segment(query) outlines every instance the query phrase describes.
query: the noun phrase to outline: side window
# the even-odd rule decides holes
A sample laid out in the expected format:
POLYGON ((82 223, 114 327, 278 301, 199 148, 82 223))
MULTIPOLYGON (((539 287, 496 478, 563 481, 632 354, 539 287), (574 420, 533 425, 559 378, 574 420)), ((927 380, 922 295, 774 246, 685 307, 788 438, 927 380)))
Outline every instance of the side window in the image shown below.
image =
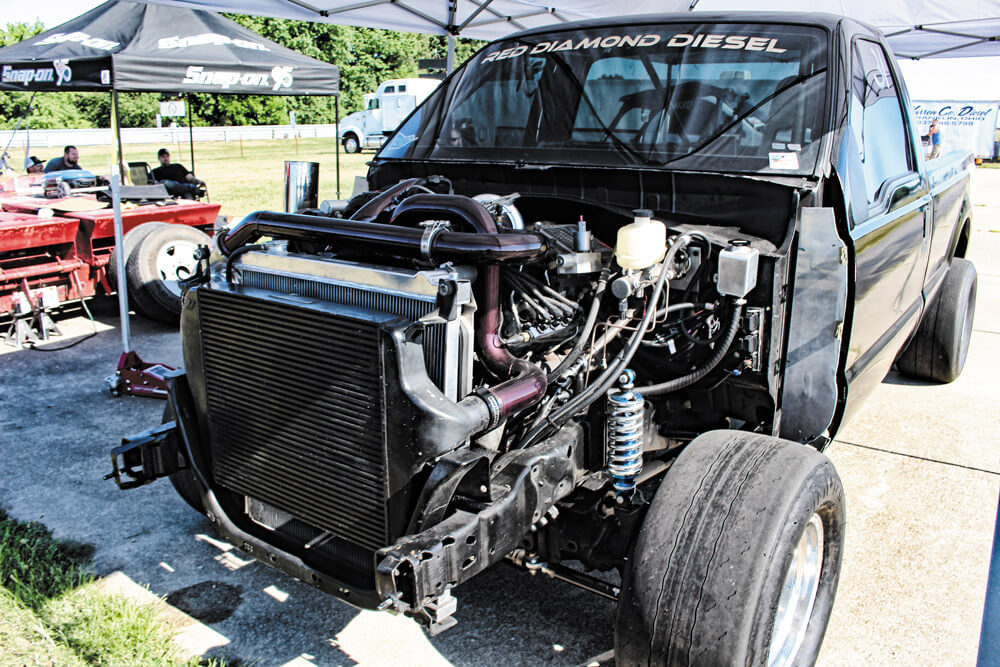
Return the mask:
POLYGON ((873 204, 882 194, 881 190, 887 181, 913 171, 901 104, 884 51, 878 43, 859 38, 855 43, 853 51, 850 116, 850 128, 853 133, 863 172, 868 204, 873 204))
POLYGON ((404 84, 398 86, 398 91, 396 92, 402 93, 406 92, 406 85, 404 84))
POLYGON ((395 93, 395 86, 387 86, 384 91, 385 94, 388 94, 395 93))

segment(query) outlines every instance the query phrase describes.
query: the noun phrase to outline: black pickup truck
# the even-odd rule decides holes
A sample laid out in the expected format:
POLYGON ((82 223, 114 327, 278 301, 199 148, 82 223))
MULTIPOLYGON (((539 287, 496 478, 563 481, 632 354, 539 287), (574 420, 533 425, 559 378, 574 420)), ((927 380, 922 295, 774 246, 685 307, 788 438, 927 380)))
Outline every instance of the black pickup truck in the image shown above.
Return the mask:
POLYGON ((967 356, 977 277, 965 255, 970 237, 969 158, 960 154, 925 163, 902 78, 879 32, 844 17, 812 14, 707 14, 635 17, 527 31, 488 45, 445 81, 382 147, 368 173, 369 191, 326 211, 256 212, 214 240, 214 252, 184 296, 181 331, 186 370, 174 376, 164 425, 125 440, 112 454, 117 483, 130 488, 168 475, 182 497, 214 522, 222 536, 249 554, 359 607, 404 612, 438 632, 456 623, 454 588, 502 560, 617 599, 616 664, 809 664, 816 658, 830 616, 843 554, 846 506, 841 481, 821 449, 893 365, 912 376, 948 383, 959 375, 967 356))

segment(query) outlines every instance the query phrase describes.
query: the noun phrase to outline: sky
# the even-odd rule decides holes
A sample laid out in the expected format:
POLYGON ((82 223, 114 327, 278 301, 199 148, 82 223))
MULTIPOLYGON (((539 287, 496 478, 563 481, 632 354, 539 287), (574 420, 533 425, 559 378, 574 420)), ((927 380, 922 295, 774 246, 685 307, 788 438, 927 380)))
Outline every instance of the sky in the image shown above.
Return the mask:
MULTIPOLYGON (((1000 100, 1000 78, 994 74, 1000 69, 1000 57, 994 58, 947 58, 916 61, 901 61, 900 65, 912 99, 919 100, 962 100, 973 101, 1000 100)), ((39 2, 16 2, 12 0, 3 0, 4 8, 1 20, 6 23, 17 22, 32 22, 39 18, 47 28, 54 27, 100 4, 104 0, 43 0, 39 2)))

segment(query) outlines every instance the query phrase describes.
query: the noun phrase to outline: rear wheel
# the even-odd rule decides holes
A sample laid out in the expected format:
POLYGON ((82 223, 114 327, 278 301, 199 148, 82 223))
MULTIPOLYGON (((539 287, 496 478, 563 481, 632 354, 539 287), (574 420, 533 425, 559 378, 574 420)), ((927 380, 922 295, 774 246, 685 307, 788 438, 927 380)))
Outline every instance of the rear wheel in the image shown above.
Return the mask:
POLYGON ((844 498, 842 484, 830 460, 812 448, 766 436, 734 431, 718 431, 704 434, 687 446, 667 473, 649 509, 624 576, 616 626, 616 660, 619 665, 678 665, 727 664, 786 666, 812 664, 816 659, 829 619, 839 576, 844 540, 844 498))
POLYGON ((181 310, 182 294, 179 282, 192 276, 197 269, 196 253, 200 245, 209 245, 210 239, 203 231, 184 225, 165 225, 154 230, 140 240, 129 257, 126 269, 129 292, 137 307, 147 317, 173 324, 178 323, 181 310))
POLYGON ((361 149, 359 140, 354 134, 347 134, 343 140, 343 145, 346 153, 352 154, 359 153, 361 149))
POLYGON ((977 289, 977 274, 974 265, 966 259, 954 258, 949 268, 943 285, 926 312, 916 333, 897 359, 897 368, 906 375, 946 383, 954 381, 963 371, 971 338, 977 289))

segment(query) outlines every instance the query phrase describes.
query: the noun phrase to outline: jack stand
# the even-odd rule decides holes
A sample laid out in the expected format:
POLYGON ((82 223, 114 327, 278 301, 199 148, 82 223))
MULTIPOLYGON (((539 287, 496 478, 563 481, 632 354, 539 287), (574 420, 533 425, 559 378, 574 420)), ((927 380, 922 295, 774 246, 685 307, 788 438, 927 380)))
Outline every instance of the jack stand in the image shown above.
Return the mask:
POLYGON ((5 341, 10 345, 20 349, 49 340, 50 335, 61 335, 60 331, 48 313, 44 311, 38 311, 28 316, 15 316, 4 336, 5 341))
POLYGON ((135 351, 122 353, 114 375, 108 376, 105 380, 106 387, 112 396, 128 395, 166 399, 168 394, 170 380, 168 374, 177 369, 163 364, 143 362, 135 351))
POLYGON ((50 335, 62 336, 61 332, 53 320, 49 311, 43 304, 43 297, 34 298, 28 286, 27 280, 23 279, 20 288, 23 295, 22 313, 13 315, 4 338, 7 343, 19 349, 23 349, 28 345, 32 346, 40 342, 48 342, 50 335))

